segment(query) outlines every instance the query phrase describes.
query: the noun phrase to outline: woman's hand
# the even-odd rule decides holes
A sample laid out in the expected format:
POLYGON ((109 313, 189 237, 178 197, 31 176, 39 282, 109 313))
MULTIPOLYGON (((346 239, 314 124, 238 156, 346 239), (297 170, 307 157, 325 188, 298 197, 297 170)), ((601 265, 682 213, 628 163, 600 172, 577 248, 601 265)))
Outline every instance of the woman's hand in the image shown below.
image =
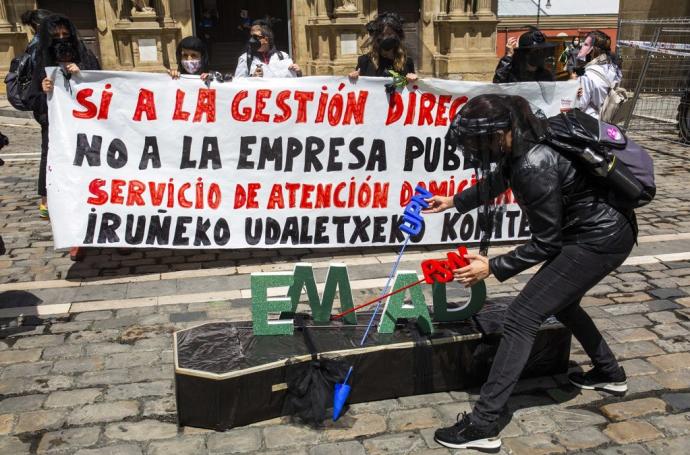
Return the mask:
POLYGON ((47 77, 42 80, 42 88, 43 92, 47 94, 52 92, 54 88, 54 82, 50 79, 47 77))
POLYGON ((489 265, 488 258, 483 256, 470 253, 465 255, 466 259, 471 260, 469 265, 453 271, 455 280, 462 284, 466 287, 470 287, 479 282, 487 278, 491 274, 489 265))
POLYGON ((211 77, 211 73, 202 73, 200 76, 200 78, 201 80, 206 82, 209 77, 210 75, 211 77))
POLYGON ((179 79, 180 77, 180 72, 176 69, 170 69, 169 68, 168 73, 172 79, 179 79))
POLYGON ((360 74, 359 70, 356 70, 349 73, 348 78, 353 82, 357 81, 360 75, 360 74))
POLYGON ((453 197, 448 197, 435 195, 425 200, 429 204, 429 208, 422 210, 422 213, 437 213, 442 212, 450 208, 454 207, 453 197))
POLYGON ((407 73, 406 76, 407 83, 413 83, 417 82, 419 78, 418 78, 417 74, 413 73, 407 73))
POLYGON ((65 71, 66 71, 70 74, 76 74, 80 72, 80 68, 74 63, 70 63, 65 66, 65 71))
POLYGON ((288 69, 293 72, 298 73, 296 74, 301 74, 301 69, 299 65, 295 63, 289 65, 288 69))
POLYGON ((581 87, 579 88, 578 89, 577 94, 577 98, 581 98, 583 95, 583 88, 581 87))
POLYGON ((506 55, 512 57, 516 48, 518 47, 518 42, 517 38, 514 37, 510 37, 512 38, 509 38, 506 44, 506 55))
POLYGON ((254 77, 263 77, 264 74, 263 69, 260 65, 259 67, 257 67, 252 75, 254 77))

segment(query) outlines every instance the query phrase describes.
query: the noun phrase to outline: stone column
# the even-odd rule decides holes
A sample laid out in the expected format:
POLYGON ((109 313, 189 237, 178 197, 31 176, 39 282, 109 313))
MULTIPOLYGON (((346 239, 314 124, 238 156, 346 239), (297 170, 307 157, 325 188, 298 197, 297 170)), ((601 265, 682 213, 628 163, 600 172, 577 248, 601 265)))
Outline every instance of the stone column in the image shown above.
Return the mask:
POLYGON ((330 13, 329 8, 329 0, 314 0, 314 4, 316 15, 312 18, 319 19, 328 18, 330 13))
POLYGON ((494 0, 477 0, 478 3, 477 8, 477 15, 484 16, 495 16, 495 14, 493 10, 492 9, 492 1, 494 0))
POLYGON ((12 24, 8 21, 7 10, 5 4, 5 0, 0 0, 0 32, 8 32, 12 31, 12 24))
MULTIPOLYGON (((365 32, 364 27, 371 13, 372 4, 376 4, 375 0, 368 0, 366 3, 360 0, 307 0, 310 7, 310 14, 306 26, 306 38, 308 45, 309 57, 305 63, 307 74, 347 74, 356 64, 358 51, 356 51, 363 40, 365 32), (356 47, 352 48, 353 40, 356 47)), ((297 4, 297 0, 292 4, 297 4)))
POLYGON ((450 0, 448 4, 448 10, 446 14, 440 14, 434 22, 438 31, 438 48, 433 58, 435 76, 453 79, 476 80, 490 80, 496 64, 495 48, 497 19, 495 13, 497 6, 496 0, 450 0))
POLYGON ((130 0, 115 0, 115 5, 114 3, 113 9, 116 19, 116 23, 121 25, 130 23, 130 17, 132 6, 130 0))
POLYGON ((454 16, 463 16, 467 15, 466 6, 467 0, 450 0, 448 3, 448 9, 447 14, 454 16))
POLYGON ((170 12, 171 10, 170 4, 170 0, 155 0, 155 8, 157 12, 162 26, 167 27, 171 27, 175 25, 175 22, 171 16, 170 12))

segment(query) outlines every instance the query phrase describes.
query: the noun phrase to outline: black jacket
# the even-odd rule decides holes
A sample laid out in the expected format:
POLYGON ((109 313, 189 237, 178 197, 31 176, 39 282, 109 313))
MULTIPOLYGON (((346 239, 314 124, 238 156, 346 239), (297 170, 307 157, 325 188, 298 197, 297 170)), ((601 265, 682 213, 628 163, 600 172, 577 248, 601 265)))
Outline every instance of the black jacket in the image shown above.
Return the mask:
MULTIPOLYGON (((360 71, 360 76, 381 77, 387 77, 388 75, 387 71, 393 68, 393 61, 382 57, 380 58, 378 67, 375 66, 368 54, 359 55, 356 69, 360 71)), ((403 76, 415 72, 415 68, 413 60, 409 57, 407 57, 406 61, 401 72, 400 72, 403 76)))
POLYGON ((506 55, 500 59, 495 70, 493 81, 493 83, 510 83, 536 81, 544 82, 554 81, 555 79, 553 74, 544 68, 539 68, 535 73, 526 73, 521 75, 515 65, 517 64, 511 56, 506 55))
MULTIPOLYGON (((489 177, 492 199, 510 187, 528 222, 532 234, 529 241, 510 252, 491 259, 489 263, 491 271, 499 281, 503 281, 537 264, 557 255, 564 244, 600 244, 615 235, 629 223, 635 221, 633 212, 623 214, 605 202, 606 189, 600 187, 587 172, 569 159, 545 144, 538 144, 527 151, 512 157, 499 173, 493 173, 489 177)), ((461 213, 467 212, 479 206, 478 187, 488 183, 483 180, 476 185, 454 196, 454 204, 461 213)))

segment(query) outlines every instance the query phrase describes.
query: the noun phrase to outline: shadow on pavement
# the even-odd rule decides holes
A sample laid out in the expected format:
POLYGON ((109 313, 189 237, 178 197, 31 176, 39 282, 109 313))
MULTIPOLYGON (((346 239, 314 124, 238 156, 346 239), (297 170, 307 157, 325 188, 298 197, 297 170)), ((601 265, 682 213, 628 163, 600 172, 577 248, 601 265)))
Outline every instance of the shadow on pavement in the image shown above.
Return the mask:
MULTIPOLYGON (((334 261, 345 260, 340 258, 367 255, 393 255, 398 253, 399 246, 383 246, 379 247, 302 249, 276 248, 231 250, 223 249, 161 249, 85 248, 83 259, 72 264, 65 276, 60 278, 71 280, 81 280, 87 278, 111 278, 149 274, 240 266, 257 266, 267 264, 306 262, 332 257, 334 261)), ((405 252, 430 251, 429 246, 409 246, 405 252)))

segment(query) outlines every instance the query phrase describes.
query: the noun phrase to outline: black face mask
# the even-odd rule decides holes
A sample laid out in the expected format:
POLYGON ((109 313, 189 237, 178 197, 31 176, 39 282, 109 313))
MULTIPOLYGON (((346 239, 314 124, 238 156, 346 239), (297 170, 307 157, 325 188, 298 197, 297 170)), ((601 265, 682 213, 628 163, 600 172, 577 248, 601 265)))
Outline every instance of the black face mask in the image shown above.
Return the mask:
POLYGON ((63 38, 53 38, 50 48, 54 58, 58 62, 70 62, 74 63, 78 62, 78 53, 70 36, 63 38))
POLYGON ((248 45, 252 52, 257 52, 261 46, 261 44, 260 40, 255 37, 252 36, 248 41, 248 45))
POLYGON ((387 51, 389 51, 396 48, 400 46, 400 41, 398 37, 396 36, 391 36, 385 38, 381 40, 379 45, 380 49, 387 51))
POLYGON ((545 65, 545 56, 540 50, 536 50, 528 53, 526 61, 531 66, 539 68, 543 68, 545 65))

